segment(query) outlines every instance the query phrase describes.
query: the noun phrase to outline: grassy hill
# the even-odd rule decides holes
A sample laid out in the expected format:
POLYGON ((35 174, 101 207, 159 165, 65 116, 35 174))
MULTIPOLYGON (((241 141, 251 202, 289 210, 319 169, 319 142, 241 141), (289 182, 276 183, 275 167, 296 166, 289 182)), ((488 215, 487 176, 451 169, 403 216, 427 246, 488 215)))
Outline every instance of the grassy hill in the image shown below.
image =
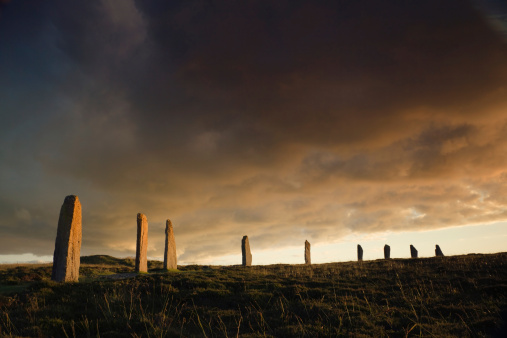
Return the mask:
POLYGON ((82 257, 80 284, 60 284, 50 281, 51 265, 0 266, 0 336, 101 336, 105 337, 194 336, 224 337, 237 336, 251 337, 260 336, 370 336, 374 337, 391 336, 455 336, 460 337, 501 335, 500 328, 505 325, 505 312, 507 308, 507 253, 486 255, 471 255, 434 258, 378 260, 374 261, 315 264, 311 266, 282 264, 244 268, 239 266, 181 266, 178 271, 163 272, 160 262, 150 262, 150 273, 136 275, 133 271, 133 260, 104 256, 82 257))
POLYGON ((111 256, 105 255, 93 255, 91 256, 84 256, 80 258, 80 264, 97 265, 112 265, 127 266, 134 267, 135 263, 135 258, 116 258, 111 256))

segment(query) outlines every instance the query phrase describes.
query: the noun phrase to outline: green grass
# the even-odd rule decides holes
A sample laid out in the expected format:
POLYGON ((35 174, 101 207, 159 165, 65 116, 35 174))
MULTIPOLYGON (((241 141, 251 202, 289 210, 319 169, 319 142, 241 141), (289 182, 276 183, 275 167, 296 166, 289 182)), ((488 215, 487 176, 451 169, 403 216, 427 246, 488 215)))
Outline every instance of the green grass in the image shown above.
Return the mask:
POLYGON ((503 324, 501 312, 507 310, 507 253, 487 255, 470 255, 438 258, 400 259, 306 265, 234 266, 180 266, 178 272, 164 271, 160 262, 149 262, 150 272, 125 279, 106 278, 117 273, 125 274, 134 272, 134 266, 105 255, 103 260, 95 258, 94 264, 82 264, 80 271, 83 282, 63 284, 50 281, 51 266, 11 266, 0 269, 0 336, 47 336, 160 337, 169 336, 246 337, 269 336, 283 337, 294 336, 370 336, 375 337, 438 336, 478 337, 491 335, 503 324))
POLYGON ((136 264, 134 258, 127 258, 121 259, 110 256, 104 255, 93 255, 91 256, 85 256, 80 259, 81 264, 104 265, 118 265, 123 266, 132 267, 136 264))
POLYGON ((0 285, 0 295, 5 294, 9 294, 18 293, 25 290, 26 289, 30 286, 30 283, 19 283, 21 284, 8 285, 10 284, 4 285, 0 285))

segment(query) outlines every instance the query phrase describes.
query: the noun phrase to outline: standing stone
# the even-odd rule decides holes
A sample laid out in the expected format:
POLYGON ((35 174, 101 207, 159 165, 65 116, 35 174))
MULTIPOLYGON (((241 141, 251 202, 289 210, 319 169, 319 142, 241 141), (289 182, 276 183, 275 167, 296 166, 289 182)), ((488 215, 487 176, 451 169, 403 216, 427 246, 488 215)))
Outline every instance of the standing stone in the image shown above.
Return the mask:
POLYGON ((148 234, 148 224, 146 216, 141 213, 137 213, 137 236, 136 251, 135 272, 148 272, 147 263, 147 256, 148 234))
POLYGON ((390 246, 386 244, 384 247, 384 258, 386 259, 390 259, 390 246))
POLYGON ((411 257, 412 258, 417 258, 418 256, 418 252, 414 246, 412 245, 410 245, 411 257))
POLYGON ((363 250, 362 248, 358 243, 357 247, 357 251, 358 261, 362 261, 363 259, 363 250))
POLYGON ((310 247, 311 247, 310 243, 306 240, 305 241, 305 251, 304 255, 305 259, 305 264, 306 264, 310 265, 311 263, 310 247))
POLYGON ((435 252, 436 256, 441 257, 445 256, 444 255, 439 246, 440 245, 436 245, 436 247, 435 252))
POLYGON ((54 254, 52 272, 51 280, 59 282, 78 282, 80 262, 80 251, 82 239, 82 211, 80 202, 77 196, 71 195, 66 197, 60 211, 54 254))
POLYGON ((168 218, 166 221, 166 227, 165 231, 166 237, 165 241, 164 262, 164 270, 171 269, 177 269, 177 262, 176 247, 174 233, 172 223, 168 218))
POLYGON ((242 239, 242 246, 241 244, 242 252, 242 265, 245 266, 251 266, 252 262, 252 257, 250 249, 248 236, 245 235, 242 239))

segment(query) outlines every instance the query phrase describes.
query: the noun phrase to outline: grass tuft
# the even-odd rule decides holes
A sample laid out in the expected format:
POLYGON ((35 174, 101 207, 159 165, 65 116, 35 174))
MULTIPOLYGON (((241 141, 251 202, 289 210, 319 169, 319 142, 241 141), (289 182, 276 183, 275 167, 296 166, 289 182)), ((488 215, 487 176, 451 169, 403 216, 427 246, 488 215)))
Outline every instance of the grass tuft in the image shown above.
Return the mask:
POLYGON ((223 336, 227 337, 270 336, 469 336, 483 337, 501 333, 507 311, 507 253, 486 255, 471 255, 433 258, 384 260, 320 264, 310 266, 281 264, 244 268, 240 266, 180 266, 178 270, 164 271, 160 262, 149 262, 150 273, 135 274, 133 264, 127 260, 106 256, 91 256, 82 258, 80 283, 57 283, 50 281, 51 265, 18 265, 0 266, 0 336, 112 336, 148 337, 153 336, 223 336))

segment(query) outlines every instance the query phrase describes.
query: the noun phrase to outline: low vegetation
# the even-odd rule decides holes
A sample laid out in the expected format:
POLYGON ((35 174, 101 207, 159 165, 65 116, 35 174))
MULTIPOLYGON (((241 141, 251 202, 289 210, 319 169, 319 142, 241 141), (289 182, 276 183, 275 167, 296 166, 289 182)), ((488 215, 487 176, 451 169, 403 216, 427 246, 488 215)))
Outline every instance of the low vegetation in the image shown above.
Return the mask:
POLYGON ((51 265, 16 265, 0 266, 0 336, 69 337, 157 337, 170 336, 245 337, 268 336, 284 337, 297 336, 393 336, 397 337, 414 336, 502 336, 507 305, 507 253, 487 255, 470 255, 438 258, 400 259, 306 265, 277 265, 245 267, 237 266, 182 266, 176 271, 162 271, 160 262, 149 262, 149 274, 134 274, 133 260, 101 256, 82 257, 80 283, 57 283, 50 281, 51 265))

